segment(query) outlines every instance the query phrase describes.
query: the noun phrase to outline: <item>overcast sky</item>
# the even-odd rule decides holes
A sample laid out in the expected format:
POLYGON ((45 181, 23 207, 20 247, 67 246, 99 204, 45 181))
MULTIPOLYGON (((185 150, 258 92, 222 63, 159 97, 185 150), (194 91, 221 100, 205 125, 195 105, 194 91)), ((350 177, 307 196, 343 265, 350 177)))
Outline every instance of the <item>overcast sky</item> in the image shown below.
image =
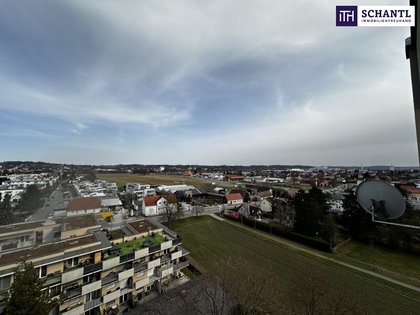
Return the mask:
MULTIPOLYGON (((0 160, 31 160, 91 164, 143 163, 148 164, 296 164, 319 165, 417 165, 417 159, 409 61, 405 59, 404 42, 410 29, 402 27, 339 28, 335 26, 335 4, 357 4, 362 1, 290 0, 148 1, 0 0, 0 160)), ((408 1, 391 1, 381 0, 368 3, 407 5, 408 1)))

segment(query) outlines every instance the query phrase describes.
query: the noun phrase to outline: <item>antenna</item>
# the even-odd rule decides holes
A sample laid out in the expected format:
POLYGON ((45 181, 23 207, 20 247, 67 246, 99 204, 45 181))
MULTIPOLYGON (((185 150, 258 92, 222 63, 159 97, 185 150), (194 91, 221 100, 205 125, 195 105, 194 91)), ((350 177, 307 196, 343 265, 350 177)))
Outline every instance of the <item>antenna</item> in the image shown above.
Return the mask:
POLYGON ((363 182, 357 187, 356 196, 358 202, 362 208, 372 215, 372 222, 396 226, 418 229, 420 229, 420 226, 408 225, 386 221, 398 218, 403 215, 406 209, 406 201, 400 192, 393 186, 384 181, 378 180, 368 180, 363 182))

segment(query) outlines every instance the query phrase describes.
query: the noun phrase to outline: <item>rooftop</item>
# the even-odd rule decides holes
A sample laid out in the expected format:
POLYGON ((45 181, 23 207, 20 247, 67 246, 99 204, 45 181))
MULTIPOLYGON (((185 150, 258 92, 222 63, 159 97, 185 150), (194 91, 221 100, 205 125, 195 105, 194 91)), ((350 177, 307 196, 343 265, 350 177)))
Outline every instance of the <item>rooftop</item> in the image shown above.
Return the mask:
POLYGON ((100 242, 94 235, 89 235, 81 237, 69 239, 64 241, 42 245, 29 249, 25 249, 2 254, 0 256, 0 266, 8 265, 17 263, 24 259, 29 259, 31 260, 54 254, 58 256, 63 255, 65 251, 69 251, 71 249, 78 250, 82 246, 88 245, 90 244, 94 245, 100 242))
POLYGON ((130 227, 139 234, 148 233, 150 228, 150 231, 156 231, 162 230, 148 221, 144 220, 139 220, 137 221, 132 221, 127 223, 128 226, 130 227))
POLYGON ((101 201, 99 198, 93 197, 82 197, 80 198, 76 198, 74 199, 68 204, 67 209, 69 211, 85 210, 90 209, 97 209, 101 208, 101 201))
POLYGON ((67 218, 47 220, 28 222, 18 223, 10 225, 0 226, 0 234, 7 234, 20 232, 29 231, 33 232, 33 230, 41 228, 45 226, 57 225, 62 224, 62 231, 72 230, 81 228, 98 226, 98 223, 93 215, 82 215, 80 216, 74 216, 67 218))
POLYGON ((242 195, 239 193, 234 193, 230 194, 226 194, 225 196, 228 201, 235 200, 243 199, 242 195))

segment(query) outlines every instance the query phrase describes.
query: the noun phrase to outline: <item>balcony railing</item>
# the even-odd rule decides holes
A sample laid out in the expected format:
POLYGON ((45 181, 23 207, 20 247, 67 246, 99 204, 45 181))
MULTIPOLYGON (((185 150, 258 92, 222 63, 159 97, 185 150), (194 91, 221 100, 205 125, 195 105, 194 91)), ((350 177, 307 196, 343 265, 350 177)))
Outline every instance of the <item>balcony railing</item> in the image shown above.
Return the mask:
POLYGON ((118 280, 118 274, 114 273, 112 273, 107 276, 103 278, 102 279, 102 286, 105 286, 114 282, 118 280))
POLYGON ((149 247, 149 254, 154 252, 162 250, 161 249, 161 245, 159 244, 155 245, 153 245, 149 247))
POLYGON ((147 270, 147 262, 145 262, 143 263, 134 265, 134 273, 137 273, 142 272, 146 270, 147 270))
POLYGON ((172 244, 175 245, 181 244, 182 242, 182 236, 181 238, 180 236, 172 240, 172 244))
POLYGON ((63 315, 79 315, 84 313, 84 305, 76 305, 74 306, 69 308, 62 312, 63 315))
POLYGON ((126 262, 130 260, 133 260, 135 258, 135 254, 136 253, 132 252, 125 255, 121 256, 120 257, 120 263, 122 263, 126 262))
POLYGON ((179 270, 189 266, 189 261, 184 261, 186 262, 181 262, 177 264, 174 264, 174 269, 179 270))
POLYGON ((102 298, 99 298, 92 300, 85 303, 84 306, 84 310, 85 312, 96 307, 97 306, 102 304, 102 298))
POLYGON ((103 265, 101 261, 100 263, 88 265, 84 267, 83 272, 84 275, 88 275, 87 274, 102 270, 102 267, 103 265))
POLYGON ((170 260, 171 260, 171 254, 167 254, 161 257, 161 263, 164 263, 170 260))
POLYGON ((78 287, 68 290, 66 290, 63 294, 63 298, 65 299, 69 299, 74 298, 81 295, 82 291, 82 287, 78 287))

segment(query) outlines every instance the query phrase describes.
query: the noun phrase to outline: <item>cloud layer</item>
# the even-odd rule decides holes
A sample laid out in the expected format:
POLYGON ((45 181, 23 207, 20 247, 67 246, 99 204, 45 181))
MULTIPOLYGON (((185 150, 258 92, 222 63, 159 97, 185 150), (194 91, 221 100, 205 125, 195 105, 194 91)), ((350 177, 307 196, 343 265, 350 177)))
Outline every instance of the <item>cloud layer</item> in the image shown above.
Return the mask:
POLYGON ((208 1, 74 1, 60 2, 52 1, 14 1, 4 3, 0 12, 0 121, 1 144, 0 160, 19 159, 82 163, 135 163, 276 164, 297 163, 317 165, 372 164, 417 165, 417 160, 409 65, 404 56, 404 41, 410 30, 402 28, 335 28, 335 4, 330 1, 208 1))

